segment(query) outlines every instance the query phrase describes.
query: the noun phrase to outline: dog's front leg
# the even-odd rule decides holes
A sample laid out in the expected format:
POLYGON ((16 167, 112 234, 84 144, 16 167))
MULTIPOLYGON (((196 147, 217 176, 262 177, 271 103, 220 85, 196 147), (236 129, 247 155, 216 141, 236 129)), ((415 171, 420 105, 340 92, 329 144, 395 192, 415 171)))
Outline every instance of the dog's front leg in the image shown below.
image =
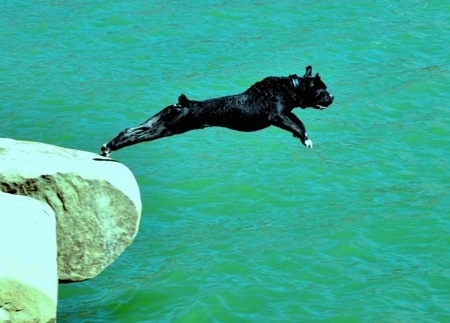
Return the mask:
POLYGON ((301 121, 294 113, 290 112, 286 114, 281 114, 276 116, 273 125, 290 132, 294 135, 292 136, 299 138, 304 145, 309 148, 313 147, 312 141, 308 138, 307 134, 306 129, 302 121, 301 121))

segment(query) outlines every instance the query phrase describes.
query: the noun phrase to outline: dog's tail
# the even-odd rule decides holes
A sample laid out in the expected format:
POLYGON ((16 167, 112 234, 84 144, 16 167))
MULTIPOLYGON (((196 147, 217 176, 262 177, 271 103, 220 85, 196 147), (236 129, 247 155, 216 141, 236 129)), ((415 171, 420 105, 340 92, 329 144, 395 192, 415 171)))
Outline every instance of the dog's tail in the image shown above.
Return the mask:
POLYGON ((181 94, 178 98, 178 104, 185 107, 189 107, 190 100, 187 98, 185 94, 181 94))

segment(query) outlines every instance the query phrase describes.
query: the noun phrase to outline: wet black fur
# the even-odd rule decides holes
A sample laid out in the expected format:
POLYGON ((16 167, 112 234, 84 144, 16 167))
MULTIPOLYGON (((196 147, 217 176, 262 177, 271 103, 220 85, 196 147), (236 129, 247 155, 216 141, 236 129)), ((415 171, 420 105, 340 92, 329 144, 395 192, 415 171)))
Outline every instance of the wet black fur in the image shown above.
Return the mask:
POLYGON ((183 133, 192 130, 214 126, 225 127, 233 130, 244 131, 255 131, 263 129, 272 125, 290 132, 308 147, 312 146, 312 142, 308 138, 304 124, 292 111, 296 107, 304 108, 311 107, 317 109, 323 109, 329 106, 333 101, 333 96, 327 91, 327 87, 318 74, 312 77, 312 69, 309 65, 304 76, 291 75, 287 77, 268 77, 256 83, 244 92, 240 94, 227 96, 200 101, 190 100, 183 94, 179 96, 178 103, 168 106, 137 127, 125 129, 117 136, 107 144, 102 147, 103 154, 107 156, 109 152, 142 142, 183 133))

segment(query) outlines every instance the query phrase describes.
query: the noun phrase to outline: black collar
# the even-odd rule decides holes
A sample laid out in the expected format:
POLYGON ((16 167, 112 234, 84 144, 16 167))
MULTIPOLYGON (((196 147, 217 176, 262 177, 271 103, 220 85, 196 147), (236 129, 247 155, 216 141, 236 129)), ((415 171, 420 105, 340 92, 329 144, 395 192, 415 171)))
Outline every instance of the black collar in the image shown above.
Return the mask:
POLYGON ((300 95, 301 90, 301 86, 302 78, 300 78, 295 74, 291 75, 289 75, 289 78, 294 91, 297 102, 299 107, 301 107, 303 110, 305 107, 303 101, 302 95, 300 95))
POLYGON ((298 90, 300 86, 300 82, 299 77, 295 74, 291 75, 289 75, 289 77, 291 81, 292 85, 294 89, 294 91, 297 91, 298 90))

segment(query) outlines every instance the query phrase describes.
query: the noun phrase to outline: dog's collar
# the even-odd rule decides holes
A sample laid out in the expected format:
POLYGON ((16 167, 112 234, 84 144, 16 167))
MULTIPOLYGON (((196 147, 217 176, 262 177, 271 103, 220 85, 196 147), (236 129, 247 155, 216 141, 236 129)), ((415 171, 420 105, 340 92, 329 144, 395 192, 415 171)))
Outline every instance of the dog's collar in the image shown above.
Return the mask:
POLYGON ((295 74, 291 75, 289 75, 289 78, 291 82, 296 98, 299 102, 298 101, 299 106, 303 109, 305 108, 302 97, 300 94, 301 90, 301 78, 300 78, 295 74))
POLYGON ((295 91, 300 87, 300 82, 298 76, 295 74, 291 75, 289 75, 289 77, 291 81, 293 87, 295 91))

